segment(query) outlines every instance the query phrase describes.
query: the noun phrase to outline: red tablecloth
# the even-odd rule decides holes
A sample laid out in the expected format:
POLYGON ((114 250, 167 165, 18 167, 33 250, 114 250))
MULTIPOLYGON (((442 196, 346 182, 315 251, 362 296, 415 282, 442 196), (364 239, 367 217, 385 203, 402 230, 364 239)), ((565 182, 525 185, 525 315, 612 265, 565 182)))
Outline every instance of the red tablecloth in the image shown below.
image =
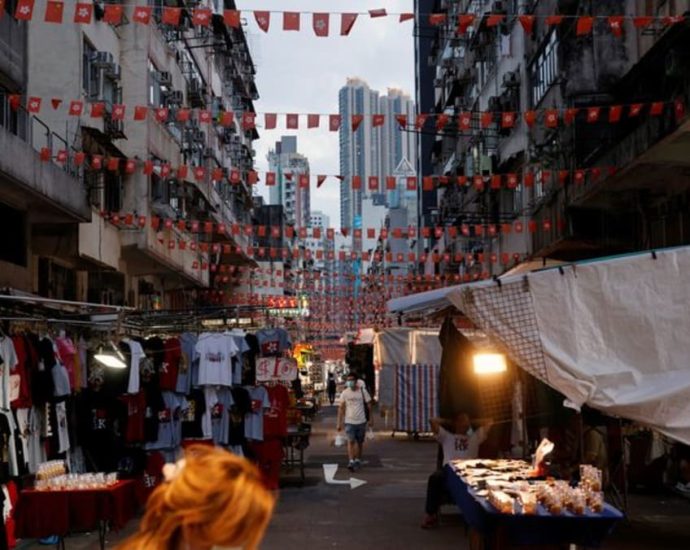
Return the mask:
POLYGON ((15 514, 17 536, 23 538, 41 538, 53 535, 64 536, 71 532, 91 531, 97 529, 99 520, 108 521, 113 530, 121 529, 136 513, 138 505, 134 482, 130 480, 123 480, 110 487, 101 489, 58 491, 47 491, 25 490, 21 491, 15 514))

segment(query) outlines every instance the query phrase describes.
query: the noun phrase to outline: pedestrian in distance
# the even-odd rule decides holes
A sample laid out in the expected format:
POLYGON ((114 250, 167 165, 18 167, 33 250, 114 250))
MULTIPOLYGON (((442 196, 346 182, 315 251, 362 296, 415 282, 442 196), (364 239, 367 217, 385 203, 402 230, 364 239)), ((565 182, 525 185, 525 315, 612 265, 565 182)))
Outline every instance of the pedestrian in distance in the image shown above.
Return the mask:
MULTIPOLYGON (((489 433, 491 421, 486 421, 483 426, 476 430, 473 430, 470 422, 469 415, 463 412, 458 414, 450 421, 439 418, 431 419, 430 423, 433 432, 443 451, 443 466, 454 460, 477 458, 480 445, 485 441, 489 433)), ((446 487, 444 470, 442 468, 431 474, 428 480, 426 503, 426 514, 421 525, 422 529, 429 529, 438 525, 438 513, 441 505, 448 494, 446 487)))
POLYGON ((345 390, 341 393, 337 420, 337 431, 342 431, 344 425, 348 441, 348 470, 354 471, 360 468, 364 442, 366 436, 367 426, 373 429, 373 416, 370 412, 371 397, 363 384, 359 386, 356 374, 352 372, 347 375, 345 390))
POLYGON ((336 383, 335 378, 332 372, 328 374, 327 389, 328 398, 331 406, 333 405, 335 400, 336 394, 336 383))
POLYGON ((119 546, 117 550, 211 550, 232 549, 257 550, 273 512, 275 497, 264 486, 259 470, 247 460, 220 448, 201 445, 196 445, 188 448, 183 459, 174 464, 166 464, 162 470, 166 481, 157 487, 148 499, 146 510, 137 532, 119 546))

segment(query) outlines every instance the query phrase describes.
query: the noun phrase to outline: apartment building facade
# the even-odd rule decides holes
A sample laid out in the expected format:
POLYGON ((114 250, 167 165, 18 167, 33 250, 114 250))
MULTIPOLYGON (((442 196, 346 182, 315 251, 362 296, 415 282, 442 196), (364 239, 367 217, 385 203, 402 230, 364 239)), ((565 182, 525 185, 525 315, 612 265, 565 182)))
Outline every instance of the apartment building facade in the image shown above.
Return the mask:
MULTIPOLYGON (((150 2, 152 20, 146 25, 134 23, 130 12, 135 6, 124 5, 124 18, 116 24, 103 21, 108 2, 95 2, 90 24, 74 24, 66 13, 63 25, 48 24, 38 17, 28 25, 4 16, 1 25, 18 25, 25 34, 25 47, 30 52, 25 63, 26 79, 15 91, 25 97, 42 97, 43 106, 33 125, 43 128, 34 149, 49 148, 52 161, 41 165, 44 170, 60 170, 71 178, 70 193, 80 192, 82 216, 58 229, 47 227, 40 240, 42 250, 52 251, 56 259, 43 268, 67 278, 74 289, 70 294, 49 289, 49 295, 106 303, 125 304, 145 309, 189 307, 210 296, 228 296, 232 291, 227 274, 231 265, 252 264, 246 253, 251 243, 246 232, 229 230, 251 224, 252 195, 249 177, 254 165, 252 142, 259 137, 255 129, 243 127, 243 113, 254 113, 253 101, 259 97, 254 80, 255 69, 243 29, 224 25, 223 10, 236 8, 233 0, 186 3, 150 2), (209 8, 208 25, 193 25, 191 9, 209 8), (164 23, 164 7, 180 8, 179 25, 164 23), (115 170, 93 167, 90 158, 117 159, 115 170), (74 99, 84 103, 82 115, 71 117, 66 108, 74 99), (77 152, 85 152, 87 161, 75 167, 71 156, 77 152), (68 151, 70 160, 63 164, 54 160, 60 150, 68 151), (196 113, 210 111, 213 120, 203 125, 196 113), (124 121, 113 115, 116 106, 126 106, 124 121), (230 123, 218 124, 224 113, 234 113, 230 123), (104 106, 103 115, 90 116, 95 105, 104 106), (125 159, 135 160, 136 170, 127 169, 125 159), (188 166, 187 175, 170 169, 179 166, 188 166), (239 173, 239 181, 229 182, 230 172, 239 173), (133 113, 141 108, 145 114, 139 118, 133 113), (178 113, 188 110, 193 116, 183 117, 178 113), (51 108, 53 97, 62 103, 51 108), (59 246, 50 244, 51 239, 59 239, 59 246), (204 168, 202 178, 195 169, 204 168)), ((14 162, 3 154, 3 162, 14 162)), ((60 197, 69 197, 69 193, 56 193, 60 197)))
POLYGON ((445 228, 439 239, 434 233, 425 240, 424 247, 444 259, 435 266, 436 273, 474 277, 500 273, 524 257, 574 260, 690 242, 687 169, 688 149, 682 144, 689 128, 684 113, 688 98, 690 69, 686 46, 689 29, 683 16, 690 7, 687 2, 506 2, 437 0, 432 12, 447 14, 448 25, 438 25, 428 60, 434 70, 435 114, 446 114, 452 122, 436 136, 430 157, 437 177, 465 177, 470 184, 442 186, 435 190, 440 205, 434 224, 445 228), (555 113, 555 124, 528 124, 527 112, 555 113), (465 33, 457 33, 459 14, 475 16, 465 33), (461 130, 457 122, 462 113, 472 113, 471 128, 461 130), (593 17, 591 32, 577 32, 582 17, 593 17), (515 123, 507 128, 502 124, 502 113, 516 113, 515 123), (508 189, 505 183, 508 174, 517 174, 518 181, 508 189), (471 184, 476 176, 484 177, 481 191, 471 184), (493 176, 501 176, 501 187, 492 189, 493 176), (642 113, 630 115, 635 105, 643 105, 642 113), (491 112, 489 125, 480 117, 491 112), (619 22, 620 32, 611 31, 619 22))

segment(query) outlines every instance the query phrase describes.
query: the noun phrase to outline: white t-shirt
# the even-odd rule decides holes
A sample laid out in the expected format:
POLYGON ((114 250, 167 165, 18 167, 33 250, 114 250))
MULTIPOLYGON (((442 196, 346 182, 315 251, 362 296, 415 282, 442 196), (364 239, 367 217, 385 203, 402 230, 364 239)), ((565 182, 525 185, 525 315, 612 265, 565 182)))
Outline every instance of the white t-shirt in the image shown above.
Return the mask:
POLYGON ((344 424, 362 424, 367 422, 364 406, 364 399, 367 403, 371 403, 371 397, 365 388, 357 388, 353 390, 347 387, 341 394, 340 401, 345 403, 345 415, 344 424))
POLYGON ((139 342, 128 339, 122 340, 130 347, 131 360, 127 394, 137 394, 140 389, 140 362, 145 356, 144 350, 139 342))
POLYGON ((232 336, 225 334, 217 334, 207 333, 201 335, 196 345, 196 350, 199 355, 199 374, 198 385, 214 385, 233 386, 232 357, 239 351, 232 336))
POLYGON ((260 386, 247 388, 251 401, 252 407, 252 411, 245 415, 245 437, 252 440, 263 441, 263 423, 264 409, 271 409, 271 402, 266 387, 260 386))
POLYGON ((445 465, 454 460, 461 459, 470 459, 477 458, 480 444, 481 445, 488 435, 488 428, 483 427, 476 431, 470 430, 465 434, 454 434, 439 426, 439 431, 437 435, 438 442, 442 445, 443 451, 443 464, 445 465))
POLYGON ((5 335, 0 338, 0 357, 3 362, 0 366, 1 371, 2 391, 0 398, 0 408, 6 409, 10 409, 10 387, 9 380, 11 371, 15 369, 18 363, 15 349, 12 340, 5 335))

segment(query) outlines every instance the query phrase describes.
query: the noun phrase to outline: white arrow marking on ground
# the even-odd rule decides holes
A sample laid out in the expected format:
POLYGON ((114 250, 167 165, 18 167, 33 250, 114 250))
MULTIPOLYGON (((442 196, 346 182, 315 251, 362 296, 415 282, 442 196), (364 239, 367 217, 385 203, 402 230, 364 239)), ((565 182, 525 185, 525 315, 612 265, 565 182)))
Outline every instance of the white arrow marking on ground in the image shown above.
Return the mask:
POLYGON ((331 484, 350 485, 350 489, 354 489, 363 485, 367 483, 366 481, 354 478, 350 478, 349 480, 335 480, 334 478, 338 468, 338 464, 323 464, 324 476, 327 484, 331 484))

